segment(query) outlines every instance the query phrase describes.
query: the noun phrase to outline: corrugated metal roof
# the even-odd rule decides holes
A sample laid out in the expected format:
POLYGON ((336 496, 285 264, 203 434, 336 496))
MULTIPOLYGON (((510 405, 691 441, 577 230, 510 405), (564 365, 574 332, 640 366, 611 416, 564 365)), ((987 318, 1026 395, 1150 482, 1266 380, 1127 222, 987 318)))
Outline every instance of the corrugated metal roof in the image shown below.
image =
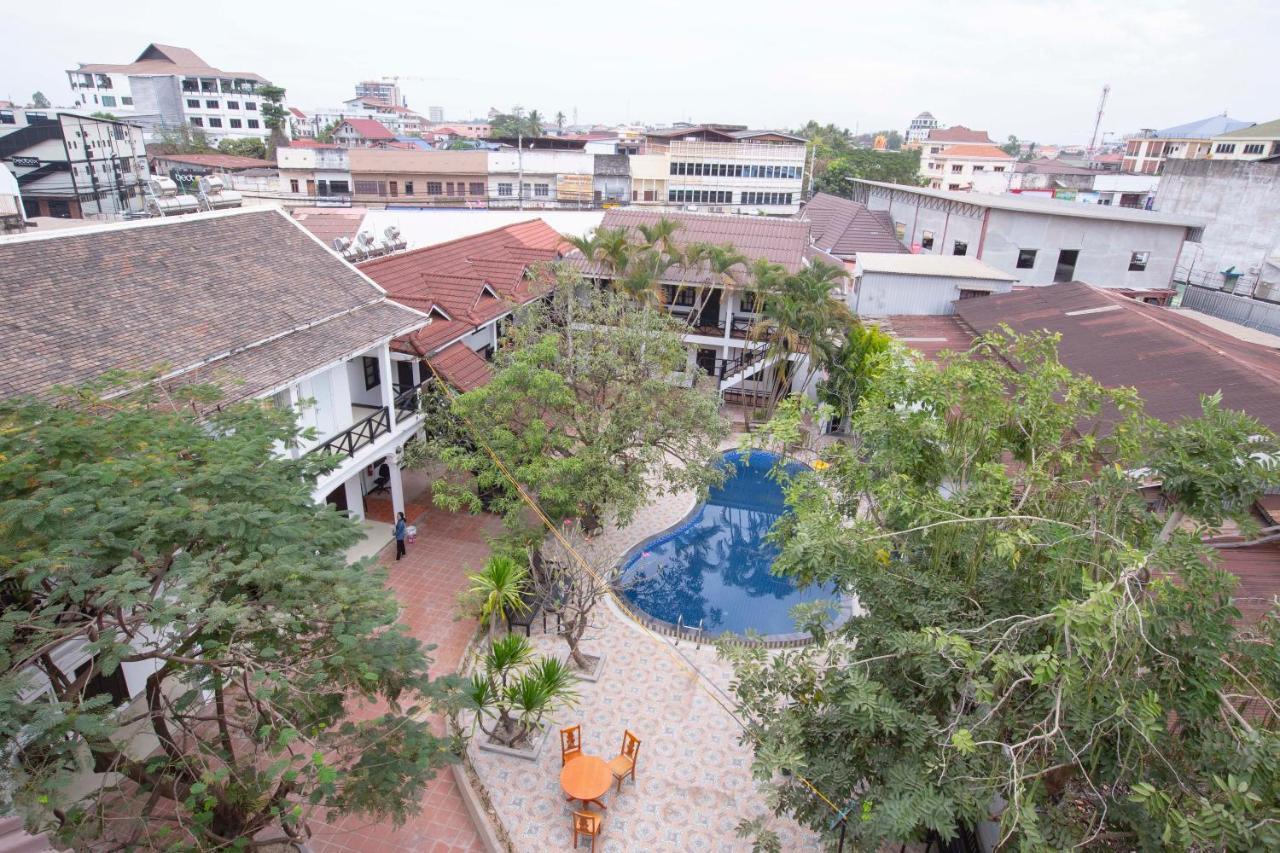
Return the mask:
POLYGON ((1035 198, 1023 195, 996 195, 963 191, 942 190, 858 179, 852 179, 855 184, 886 189, 982 207, 1036 214, 1131 222, 1154 225, 1166 225, 1190 228, 1202 228, 1208 223, 1202 218, 1106 205, 1088 204, 1072 201, 1035 198))
POLYGON ((1233 138, 1253 139, 1257 138, 1268 139, 1280 138, 1280 119, 1270 121, 1222 133, 1221 136, 1233 138))
POLYGON ((857 271, 862 272, 887 273, 895 274, 975 279, 997 281, 1017 281, 1018 277, 994 268, 975 258, 949 255, 882 253, 859 252, 856 259, 857 271))
POLYGON ((1231 118, 1224 114, 1220 114, 1203 119, 1172 127, 1161 129, 1154 132, 1155 138, 1176 139, 1205 139, 1230 132, 1238 129, 1251 127, 1254 123, 1231 118))

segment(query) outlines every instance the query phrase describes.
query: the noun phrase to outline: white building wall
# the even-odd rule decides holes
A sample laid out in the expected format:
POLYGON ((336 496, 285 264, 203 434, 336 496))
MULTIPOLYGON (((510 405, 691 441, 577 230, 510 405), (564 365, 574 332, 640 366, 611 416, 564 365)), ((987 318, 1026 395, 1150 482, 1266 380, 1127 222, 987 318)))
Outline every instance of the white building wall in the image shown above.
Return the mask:
MULTIPOLYGON (((688 209, 693 208, 745 213, 792 214, 798 212, 802 195, 806 150, 803 144, 790 145, 746 142, 734 143, 691 141, 672 141, 668 149, 667 190, 666 203, 688 209), (765 167, 789 176, 783 177, 732 175, 689 174, 688 166, 696 164, 705 167, 709 164, 724 164, 737 167, 765 167), (715 191, 731 193, 731 199, 726 202, 692 202, 673 199, 672 194, 681 191, 715 191), (766 202, 744 200, 744 194, 769 194, 770 200, 766 202), (776 201, 771 198, 776 195, 789 196, 786 200, 776 201), (686 174, 679 174, 682 164, 686 174)), ((637 174, 633 171, 633 184, 637 174)))
POLYGON ((945 315, 954 313, 953 302, 961 298, 961 290, 977 290, 1005 293, 1013 289, 1010 281, 937 276, 907 275, 894 273, 865 271, 858 277, 853 294, 847 298, 850 309, 862 317, 882 317, 892 315, 945 315))

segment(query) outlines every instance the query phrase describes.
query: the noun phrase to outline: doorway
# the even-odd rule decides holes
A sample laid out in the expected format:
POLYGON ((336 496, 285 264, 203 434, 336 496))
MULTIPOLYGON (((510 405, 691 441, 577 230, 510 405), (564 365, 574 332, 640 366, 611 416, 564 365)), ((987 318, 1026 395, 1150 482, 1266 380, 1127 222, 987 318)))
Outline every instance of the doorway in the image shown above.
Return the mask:
POLYGON ((716 372, 717 350, 713 348, 699 347, 696 352, 695 359, 697 366, 710 376, 714 376, 716 372))
POLYGON ((1075 269, 1079 253, 1078 250, 1067 250, 1063 249, 1059 253, 1054 279, 1055 283, 1068 282, 1074 280, 1075 269))
POLYGON ((316 192, 316 184, 315 180, 311 179, 307 179, 306 182, 307 194, 311 196, 315 196, 316 192))

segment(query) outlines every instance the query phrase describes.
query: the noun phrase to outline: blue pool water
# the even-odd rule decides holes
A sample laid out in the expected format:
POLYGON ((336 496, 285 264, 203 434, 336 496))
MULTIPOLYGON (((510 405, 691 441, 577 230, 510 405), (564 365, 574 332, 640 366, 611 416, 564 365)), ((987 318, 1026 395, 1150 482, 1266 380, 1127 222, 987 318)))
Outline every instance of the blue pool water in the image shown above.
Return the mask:
MULTIPOLYGON (((798 603, 836 597, 833 588, 811 587, 798 591, 790 580, 770 573, 778 548, 764 539, 786 509, 782 487, 769 475, 778 457, 760 450, 744 454, 734 451, 723 455, 731 470, 723 486, 711 490, 708 499, 684 522, 636 547, 623 563, 622 582, 628 601, 649 615, 673 624, 682 617, 685 626, 696 627, 701 623, 706 631, 743 633, 749 630, 765 635, 791 633, 797 629, 788 611, 798 603)), ((803 469, 798 463, 787 464, 790 474, 803 469)))

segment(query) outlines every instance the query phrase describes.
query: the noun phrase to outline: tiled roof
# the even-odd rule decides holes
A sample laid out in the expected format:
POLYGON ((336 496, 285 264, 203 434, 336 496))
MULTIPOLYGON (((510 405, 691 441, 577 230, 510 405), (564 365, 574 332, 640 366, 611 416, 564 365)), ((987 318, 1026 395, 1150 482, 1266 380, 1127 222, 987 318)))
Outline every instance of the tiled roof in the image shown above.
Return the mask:
POLYGON ((340 237, 354 240, 366 212, 366 208, 294 208, 289 212, 298 223, 328 246, 332 246, 333 240, 340 237))
POLYGON ((363 118, 349 118, 344 120, 343 124, 349 126, 365 139, 378 140, 394 140, 395 136, 389 129, 375 119, 363 118))
MULTIPOLYGON (((541 294, 542 288, 528 279, 527 272, 532 263, 555 260, 568 246, 561 235, 541 220, 535 219, 475 235, 367 261, 359 267, 395 299, 425 312, 435 305, 445 312, 461 335, 510 311, 512 306, 527 303, 541 294)), ((425 354, 458 336, 438 321, 413 337, 412 345, 425 354)))
POLYGON ((239 381, 225 390, 236 398, 267 392, 324 363, 332 355, 415 329, 427 321, 418 313, 392 303, 368 279, 324 247, 278 209, 262 208, 92 228, 68 233, 0 239, 0 296, 5 308, 0 319, 0 396, 46 393, 56 385, 81 385, 114 368, 130 371, 162 370, 179 375, 199 370, 239 381))
POLYGON ((982 144, 965 144, 951 145, 935 156, 945 157, 986 158, 1006 160, 1016 159, 994 145, 982 144))
POLYGON ((985 130, 974 130, 961 125, 957 125, 949 128, 934 128, 929 131, 927 142, 947 142, 966 143, 995 144, 985 130))
POLYGON ((781 265, 789 273, 801 270, 809 240, 809 223, 801 220, 777 218, 683 213, 674 211, 656 212, 628 209, 610 209, 605 215, 600 228, 624 228, 636 236, 639 225, 653 225, 663 218, 674 220, 682 226, 674 233, 673 241, 678 247, 692 243, 731 244, 751 262, 760 259, 781 265))
POLYGON ((276 167, 276 162, 252 157, 214 153, 170 154, 148 152, 149 156, 155 159, 210 168, 232 170, 267 167, 276 167))
POLYGON ((237 78, 265 82, 265 78, 253 72, 235 71, 226 71, 214 68, 190 49, 151 43, 132 64, 79 64, 75 71, 82 73, 122 73, 140 75, 175 75, 237 78))
POLYGON ((1070 369, 1090 375, 1107 387, 1132 386, 1144 398, 1148 414, 1169 422, 1201 412, 1199 396, 1222 391, 1224 406, 1246 412, 1274 431, 1280 431, 1280 351, 1264 346, 1248 343, 1172 310, 1154 306, 1077 281, 956 302, 956 316, 975 331, 986 332, 1004 323, 1021 332, 1044 329, 1061 334, 1060 358, 1070 369))
POLYGON ((907 253, 908 249, 896 238, 893 221, 887 211, 872 211, 858 202, 819 192, 805 204, 797 217, 811 222, 813 240, 817 247, 838 257, 850 257, 859 252, 892 252, 907 253))
POLYGON ((489 365, 485 360, 460 341, 446 348, 429 359, 430 363, 444 380, 461 392, 470 391, 487 383, 491 377, 492 373, 489 365))

